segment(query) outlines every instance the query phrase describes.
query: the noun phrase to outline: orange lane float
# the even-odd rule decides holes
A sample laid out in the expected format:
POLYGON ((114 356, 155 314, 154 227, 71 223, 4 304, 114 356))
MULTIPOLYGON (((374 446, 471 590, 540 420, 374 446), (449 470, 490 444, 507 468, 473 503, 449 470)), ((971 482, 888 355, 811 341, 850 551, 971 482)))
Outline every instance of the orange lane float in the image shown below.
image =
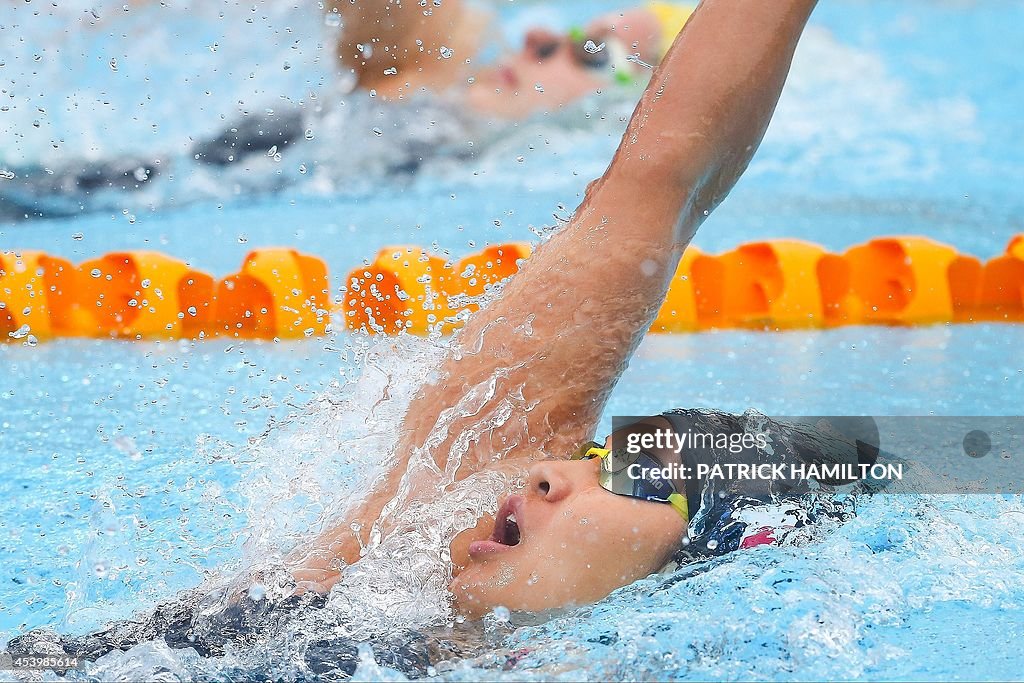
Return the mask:
POLYGON ((1024 322, 1024 233, 1011 238, 1004 255, 994 258, 986 263, 982 274, 976 309, 978 320, 1024 322))
POLYGON ((887 324, 925 324, 954 321, 957 309, 962 313, 972 305, 972 293, 979 269, 976 258, 960 256, 954 248, 924 237, 893 237, 874 239, 865 244, 851 248, 843 256, 850 268, 850 289, 855 298, 861 302, 861 315, 864 322, 887 324))
POLYGON ((518 271, 518 262, 530 255, 530 246, 521 242, 488 247, 453 264, 416 246, 392 246, 381 249, 372 263, 351 271, 347 278, 341 310, 346 326, 351 330, 365 330, 371 333, 393 334, 403 330, 415 334, 427 334, 434 331, 450 331, 461 325, 461 312, 475 310, 478 298, 490 288, 518 271))
POLYGON ((74 268, 69 261, 46 255, 42 251, 26 251, 16 252, 0 252, 0 338, 5 339, 46 339, 56 336, 66 336, 71 332, 69 310, 70 294, 73 290, 74 268))
POLYGON ((365 330, 371 333, 395 334, 401 331, 422 334, 441 322, 450 314, 445 288, 452 273, 451 265, 444 259, 415 246, 392 246, 381 249, 372 263, 352 271, 348 275, 341 309, 347 327, 352 330, 365 330))
POLYGON ((672 278, 664 301, 651 328, 651 332, 671 333, 688 332, 698 330, 697 305, 697 295, 693 279, 693 263, 703 257, 703 252, 696 247, 690 246, 685 251, 672 278))
POLYGON ((286 248, 268 248, 251 251, 245 258, 240 271, 217 282, 212 300, 198 320, 212 320, 212 334, 237 338, 290 339, 322 335, 327 332, 330 318, 329 291, 327 268, 323 260, 286 248))
POLYGON ((825 251, 823 247, 805 241, 785 239, 746 244, 719 256, 701 255, 695 258, 692 267, 696 297, 695 312, 699 328, 729 327, 789 329, 819 327, 851 321, 855 318, 854 307, 848 296, 848 270, 841 258, 825 251))
POLYGON ((156 252, 133 251, 112 253, 79 264, 76 275, 76 288, 70 313, 73 328, 77 334, 86 336, 149 339, 195 337, 202 331, 205 313, 212 294, 212 277, 191 268, 183 262, 156 252))
MULTIPOLYGON (((749 243, 715 256, 690 247, 682 257, 651 331, 681 332, 715 328, 795 329, 857 324, 913 325, 946 322, 991 321, 1024 322, 1024 236, 1013 236, 1003 254, 985 263, 929 238, 910 236, 877 238, 836 255, 806 241, 783 239, 749 243)), ((288 248, 269 248, 250 251, 238 272, 218 281, 169 256, 147 251, 116 252, 73 266, 69 261, 37 251, 0 252, 0 338, 30 341, 68 335, 133 339, 224 337, 286 339, 327 334, 330 316, 328 272, 323 261, 288 248)), ((447 332, 455 329, 492 289, 515 272, 530 253, 529 244, 513 243, 488 247, 454 262, 415 246, 384 247, 373 261, 351 271, 342 289, 338 312, 348 329, 388 334, 447 332)))

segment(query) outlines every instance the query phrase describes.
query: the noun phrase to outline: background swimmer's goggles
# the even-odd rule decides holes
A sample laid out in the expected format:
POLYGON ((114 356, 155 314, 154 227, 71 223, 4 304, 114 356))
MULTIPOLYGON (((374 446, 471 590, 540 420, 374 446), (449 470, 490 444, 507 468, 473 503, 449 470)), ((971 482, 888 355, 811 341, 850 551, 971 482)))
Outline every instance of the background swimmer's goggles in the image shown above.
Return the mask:
POLYGON ((636 83, 633 67, 629 60, 626 48, 619 39, 609 36, 604 37, 588 35, 583 28, 576 26, 568 30, 569 46, 575 62, 581 66, 592 70, 609 72, 614 80, 620 84, 629 85, 636 83))
POLYGON ((665 468, 667 464, 642 449, 636 454, 629 453, 623 448, 612 450, 604 448, 596 442, 590 441, 579 447, 571 459, 578 460, 600 458, 599 484, 604 489, 614 494, 632 497, 647 501, 670 504, 688 522, 688 504, 685 495, 677 490, 672 480, 657 476, 654 472, 665 468), (634 464, 640 466, 633 471, 640 476, 633 477, 626 471, 634 464))

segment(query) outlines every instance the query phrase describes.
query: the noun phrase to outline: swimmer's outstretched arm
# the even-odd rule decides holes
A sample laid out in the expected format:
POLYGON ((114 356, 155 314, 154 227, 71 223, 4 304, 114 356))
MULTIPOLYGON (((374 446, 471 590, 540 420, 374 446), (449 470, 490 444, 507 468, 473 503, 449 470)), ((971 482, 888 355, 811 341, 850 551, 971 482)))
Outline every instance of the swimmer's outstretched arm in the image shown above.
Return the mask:
MULTIPOLYGON (((507 286, 501 298, 472 318, 457 340, 463 352, 443 368, 448 380, 426 388, 408 412, 406 446, 422 445, 444 409, 454 405, 471 388, 497 378, 496 401, 521 391, 529 410, 525 425, 534 444, 549 455, 569 454, 579 442, 591 437, 610 391, 656 315, 681 254, 704 219, 726 196, 749 162, 768 125, 788 72, 795 47, 816 0, 703 0, 674 43, 646 89, 611 164, 601 178, 592 183, 570 223, 532 256, 507 286)), ((508 443, 526 443, 520 434, 502 434, 508 443)), ((484 445, 483 460, 495 452, 493 445, 484 445)))
MULTIPOLYGON (((498 427, 475 430, 484 436, 472 444, 459 472, 461 476, 505 453, 510 457, 568 456, 578 443, 592 436, 608 395, 657 312, 681 254, 706 216, 723 200, 749 162, 766 129, 784 83, 798 39, 817 0, 703 0, 654 74, 604 175, 592 184, 571 222, 528 260, 497 301, 471 318, 457 340, 457 350, 441 369, 441 380, 424 388, 412 403, 403 424, 394 471, 351 516, 367 530, 394 496, 413 449, 422 447, 443 418, 450 436, 429 451, 438 466, 444 469, 452 442, 502 410, 501 402, 513 399, 518 412, 498 427), (484 405, 461 411, 459 404, 471 390, 487 397, 484 405)), ((305 579, 315 584, 324 576, 314 571, 337 558, 349 563, 358 558, 359 545, 345 524, 322 538, 306 564, 305 579)))

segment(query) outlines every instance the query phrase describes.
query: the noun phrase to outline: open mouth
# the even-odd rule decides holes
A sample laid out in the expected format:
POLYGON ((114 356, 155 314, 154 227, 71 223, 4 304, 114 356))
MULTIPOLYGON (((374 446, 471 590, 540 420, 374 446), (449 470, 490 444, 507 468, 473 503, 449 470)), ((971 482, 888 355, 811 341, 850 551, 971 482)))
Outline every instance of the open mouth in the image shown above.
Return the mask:
POLYGON ((469 553, 471 557, 475 557, 508 551, 520 544, 522 540, 522 529, 520 525, 523 513, 523 498, 519 496, 510 496, 501 506, 496 515, 494 528, 488 540, 475 541, 469 545, 469 553))
POLYGON ((521 539, 521 532, 517 516, 522 500, 519 496, 512 496, 503 503, 496 516, 495 526, 490 539, 499 544, 507 546, 517 546, 521 539))

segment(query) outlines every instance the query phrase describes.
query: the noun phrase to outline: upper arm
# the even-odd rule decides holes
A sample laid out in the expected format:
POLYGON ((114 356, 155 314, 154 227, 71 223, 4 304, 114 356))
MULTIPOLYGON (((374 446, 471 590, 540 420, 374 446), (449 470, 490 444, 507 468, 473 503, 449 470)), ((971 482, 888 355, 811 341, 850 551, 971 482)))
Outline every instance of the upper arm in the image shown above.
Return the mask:
MULTIPOLYGON (((653 173, 659 162, 651 160, 652 172, 616 178, 609 174, 590 188, 587 199, 567 226, 539 248, 491 305, 473 316, 454 342, 457 350, 443 365, 440 381, 425 388, 411 406, 406 421, 405 447, 423 444, 440 421, 443 409, 464 405, 444 417, 450 434, 462 434, 483 420, 492 419, 486 435, 475 444, 478 454, 470 459, 479 464, 515 444, 558 457, 591 436, 613 385, 657 312, 686 242, 678 239, 681 214, 690 197, 684 185, 653 173), (501 414, 512 415, 502 422, 501 414)), ((434 454, 438 462, 448 454, 444 445, 434 454)))

